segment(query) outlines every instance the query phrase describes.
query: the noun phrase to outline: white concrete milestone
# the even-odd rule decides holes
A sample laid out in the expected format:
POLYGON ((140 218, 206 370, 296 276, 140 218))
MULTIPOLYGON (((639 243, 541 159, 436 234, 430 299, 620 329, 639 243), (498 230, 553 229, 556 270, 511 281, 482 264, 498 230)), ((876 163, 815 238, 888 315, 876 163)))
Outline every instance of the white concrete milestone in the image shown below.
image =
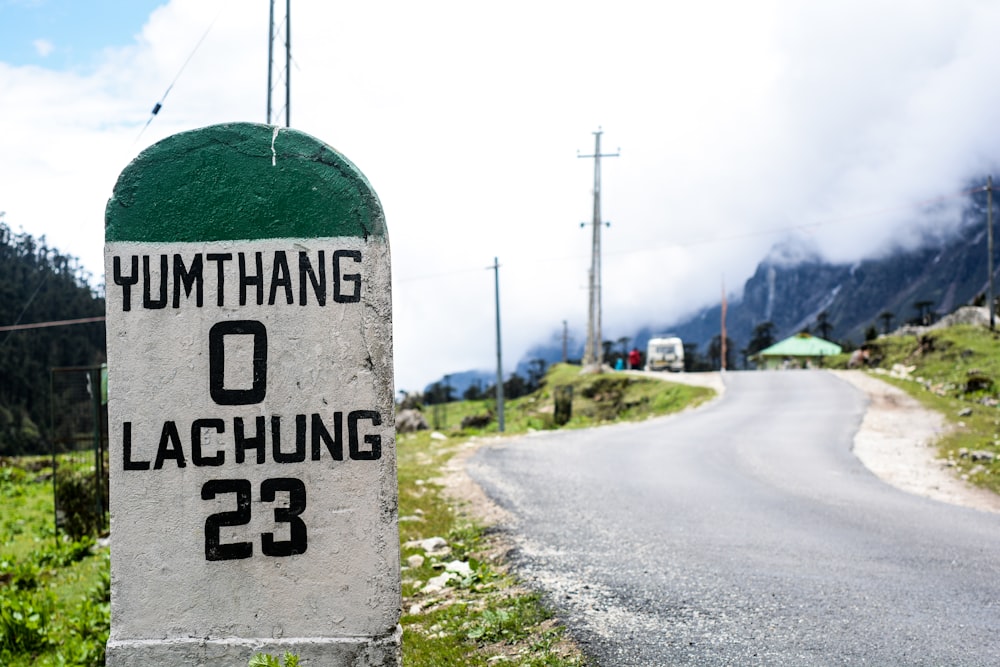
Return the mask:
POLYGON ((396 492, 389 248, 380 205, 361 173, 335 151, 301 132, 238 123, 173 136, 144 152, 123 172, 107 209, 106 259, 112 545, 112 625, 107 657, 109 666, 245 666, 255 651, 298 654, 304 666, 394 666, 400 664, 400 580, 396 492))

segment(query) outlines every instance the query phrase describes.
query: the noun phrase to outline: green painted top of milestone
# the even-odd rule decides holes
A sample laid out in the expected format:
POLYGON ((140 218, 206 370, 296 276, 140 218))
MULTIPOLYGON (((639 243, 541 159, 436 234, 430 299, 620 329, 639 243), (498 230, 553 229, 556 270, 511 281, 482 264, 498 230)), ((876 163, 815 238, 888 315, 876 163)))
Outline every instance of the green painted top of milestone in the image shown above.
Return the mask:
POLYGON ((380 201, 363 174, 345 157, 326 144, 300 131, 259 124, 237 123, 212 126, 171 136, 142 151, 121 173, 106 209, 106 241, 167 242, 186 242, 355 236, 385 238, 386 230, 380 201))

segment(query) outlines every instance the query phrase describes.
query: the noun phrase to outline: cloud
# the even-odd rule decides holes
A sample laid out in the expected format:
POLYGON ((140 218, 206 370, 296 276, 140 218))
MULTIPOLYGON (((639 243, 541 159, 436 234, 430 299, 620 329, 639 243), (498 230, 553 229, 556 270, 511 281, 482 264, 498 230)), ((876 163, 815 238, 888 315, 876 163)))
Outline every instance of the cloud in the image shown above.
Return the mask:
MULTIPOLYGON (((593 151, 593 131, 603 126, 602 148, 622 153, 602 163, 603 258, 603 330, 609 340, 630 335, 644 323, 662 327, 719 298, 720 284, 735 292, 773 245, 790 235, 801 235, 832 261, 851 261, 951 224, 962 197, 947 198, 995 168, 1000 142, 992 117, 1000 91, 989 85, 989 73, 1000 60, 1000 5, 976 0, 899 2, 846 0, 833 4, 791 2, 532 2, 300 3, 293 5, 292 125, 335 146, 364 171, 382 199, 392 243, 397 385, 412 391, 444 374, 495 364, 492 258, 498 257, 504 356, 508 370, 532 345, 561 331, 563 319, 581 344, 587 312, 587 280, 592 212, 593 161, 576 157, 593 151)), ((128 48, 107 50, 99 67, 87 74, 0 65, 1 119, 8 130, 0 139, 0 203, 10 224, 41 234, 100 274, 103 207, 118 173, 143 146, 175 132, 218 122, 265 120, 267 3, 174 0, 154 12, 128 48), (162 110, 137 141, 143 124, 176 77, 162 110)), ((284 90, 275 92, 276 111, 284 105, 284 90)))
POLYGON ((50 41, 46 39, 37 39, 33 40, 32 44, 37 54, 44 58, 51 54, 55 49, 55 45, 50 41))

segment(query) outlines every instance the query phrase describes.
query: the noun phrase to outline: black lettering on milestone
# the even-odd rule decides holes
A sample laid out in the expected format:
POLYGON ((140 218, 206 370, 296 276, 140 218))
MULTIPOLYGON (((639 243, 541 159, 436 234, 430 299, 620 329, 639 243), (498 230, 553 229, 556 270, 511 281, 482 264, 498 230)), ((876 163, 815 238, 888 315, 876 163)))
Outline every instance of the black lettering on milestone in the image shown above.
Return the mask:
POLYGON ((349 274, 341 274, 341 258, 345 257, 349 258, 358 263, 362 261, 362 255, 360 251, 336 250, 333 256, 333 281, 334 301, 338 303, 352 303, 360 301, 361 285, 361 277, 359 273, 349 274), (342 280, 353 284, 353 290, 346 294, 342 292, 342 280))
POLYGON ((294 304, 294 298, 291 279, 285 251, 276 251, 274 255, 274 262, 272 268, 272 273, 270 290, 269 294, 268 305, 275 305, 276 294, 279 287, 284 287, 286 304, 294 304))
POLYGON ((295 463, 304 461, 306 456, 305 439, 305 415, 296 415, 295 452, 287 454, 281 451, 280 416, 271 416, 272 438, 272 452, 273 460, 277 463, 295 463))
POLYGON ((257 295, 256 301, 257 305, 263 305, 264 294, 262 256, 262 252, 254 252, 256 274, 247 274, 245 253, 239 252, 238 256, 240 280, 240 305, 246 305, 247 301, 247 287, 255 284, 257 295))
POLYGON ((232 259, 232 253, 210 253, 206 255, 206 260, 216 262, 217 266, 217 305, 220 307, 224 306, 224 263, 232 259))
POLYGON ((256 320, 224 320, 213 325, 209 331, 209 385, 211 398, 219 405, 247 405, 261 403, 266 396, 267 376, 267 331, 263 323, 256 320), (225 375, 225 339, 227 335, 253 335, 252 372, 252 386, 248 389, 227 389, 225 375))
POLYGON ((367 410, 351 411, 348 416, 349 448, 351 460, 378 460, 381 455, 381 437, 377 434, 366 434, 363 441, 370 446, 369 451, 362 451, 359 446, 358 421, 362 419, 370 420, 373 426, 381 426, 381 417, 377 411, 367 410))
POLYGON ((202 256, 198 253, 192 260, 190 270, 185 267, 183 257, 179 254, 173 254, 173 308, 179 308, 181 289, 183 284, 185 297, 189 299, 194 288, 196 305, 199 308, 203 306, 203 265, 202 256))
POLYGON ((326 282, 325 259, 325 251, 319 249, 317 264, 319 271, 318 278, 315 272, 306 252, 299 251, 299 274, 300 296, 300 305, 305 306, 307 302, 307 280, 312 285, 314 294, 319 306, 326 306, 326 282))
POLYGON ((265 418, 259 415, 255 420, 256 431, 257 435, 251 438, 244 437, 244 423, 243 419, 238 417, 234 418, 234 440, 236 456, 236 463, 240 464, 244 463, 246 450, 251 449, 255 449, 257 453, 256 463, 261 464, 265 463, 265 418))
POLYGON ((159 298, 153 299, 151 293, 151 281, 150 258, 147 254, 142 256, 144 286, 143 284, 143 307, 147 309, 161 309, 165 308, 167 303, 168 274, 168 263, 167 256, 160 254, 160 265, 159 298))
POLYGON ((154 469, 161 469, 165 460, 170 459, 175 460, 178 468, 182 468, 186 467, 186 463, 181 442, 175 422, 171 421, 166 421, 163 427, 156 457, 154 465, 154 469))
POLYGON ((139 278, 138 261, 138 256, 132 254, 131 259, 131 276, 123 276, 121 272, 121 259, 118 255, 113 258, 113 279, 115 284, 122 287, 123 301, 123 311, 130 311, 131 307, 131 287, 138 283, 139 278))
POLYGON ((123 422, 123 470, 150 470, 150 461, 132 461, 132 426, 131 422, 123 422))
POLYGON ((225 433, 225 422, 221 419, 197 419, 192 422, 191 430, 192 452, 192 461, 195 466, 222 466, 225 460, 225 456, 223 451, 219 451, 215 456, 209 457, 203 456, 202 451, 202 429, 213 429, 219 433, 225 433))
POLYGON ((333 459, 337 461, 343 461, 343 450, 342 431, 343 413, 338 411, 334 413, 334 437, 331 436, 320 414, 314 413, 311 417, 311 457, 314 462, 320 460, 322 452, 321 444, 325 444, 333 459))

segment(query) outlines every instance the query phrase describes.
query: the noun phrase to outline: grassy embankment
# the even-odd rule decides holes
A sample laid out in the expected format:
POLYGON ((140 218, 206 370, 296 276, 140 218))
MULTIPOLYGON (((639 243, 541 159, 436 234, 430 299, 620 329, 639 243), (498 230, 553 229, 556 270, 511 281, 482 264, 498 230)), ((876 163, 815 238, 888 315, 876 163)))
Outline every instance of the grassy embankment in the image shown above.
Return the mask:
MULTIPOLYGON (((985 488, 1000 493, 1000 408, 997 401, 1000 390, 1000 334, 981 326, 959 325, 916 336, 886 336, 872 342, 872 367, 880 373, 876 376, 905 390, 927 407, 944 414, 951 427, 937 444, 940 456, 956 468, 956 473, 985 488)), ((846 367, 847 355, 842 355, 829 365, 836 367, 846 367)))
MULTIPOLYGON (((448 461, 473 438, 498 434, 495 421, 481 429, 462 430, 458 426, 465 415, 486 413, 493 405, 486 402, 455 402, 438 408, 439 433, 424 432, 399 436, 397 444, 403 571, 404 666, 410 667, 480 666, 500 664, 563 667, 585 664, 535 592, 524 589, 506 567, 501 540, 456 500, 447 497, 440 476, 448 461), (426 591, 427 581, 442 574, 444 565, 455 560, 468 565, 437 592, 426 591), (433 537, 445 538, 448 551, 429 556, 413 542, 433 537), (424 556, 421 565, 407 566, 409 556, 424 556)), ((40 457, 3 460, 0 466, 0 664, 11 667, 103 664, 103 649, 108 631, 109 560, 107 548, 93 548, 93 541, 65 542, 54 537, 51 459, 40 457)), ((563 428, 581 428, 597 424, 667 414, 707 400, 713 393, 709 390, 635 378, 622 374, 580 375, 578 367, 559 365, 552 368, 541 391, 506 403, 506 434, 554 428, 552 388, 561 385, 574 386, 573 417, 563 428)))

